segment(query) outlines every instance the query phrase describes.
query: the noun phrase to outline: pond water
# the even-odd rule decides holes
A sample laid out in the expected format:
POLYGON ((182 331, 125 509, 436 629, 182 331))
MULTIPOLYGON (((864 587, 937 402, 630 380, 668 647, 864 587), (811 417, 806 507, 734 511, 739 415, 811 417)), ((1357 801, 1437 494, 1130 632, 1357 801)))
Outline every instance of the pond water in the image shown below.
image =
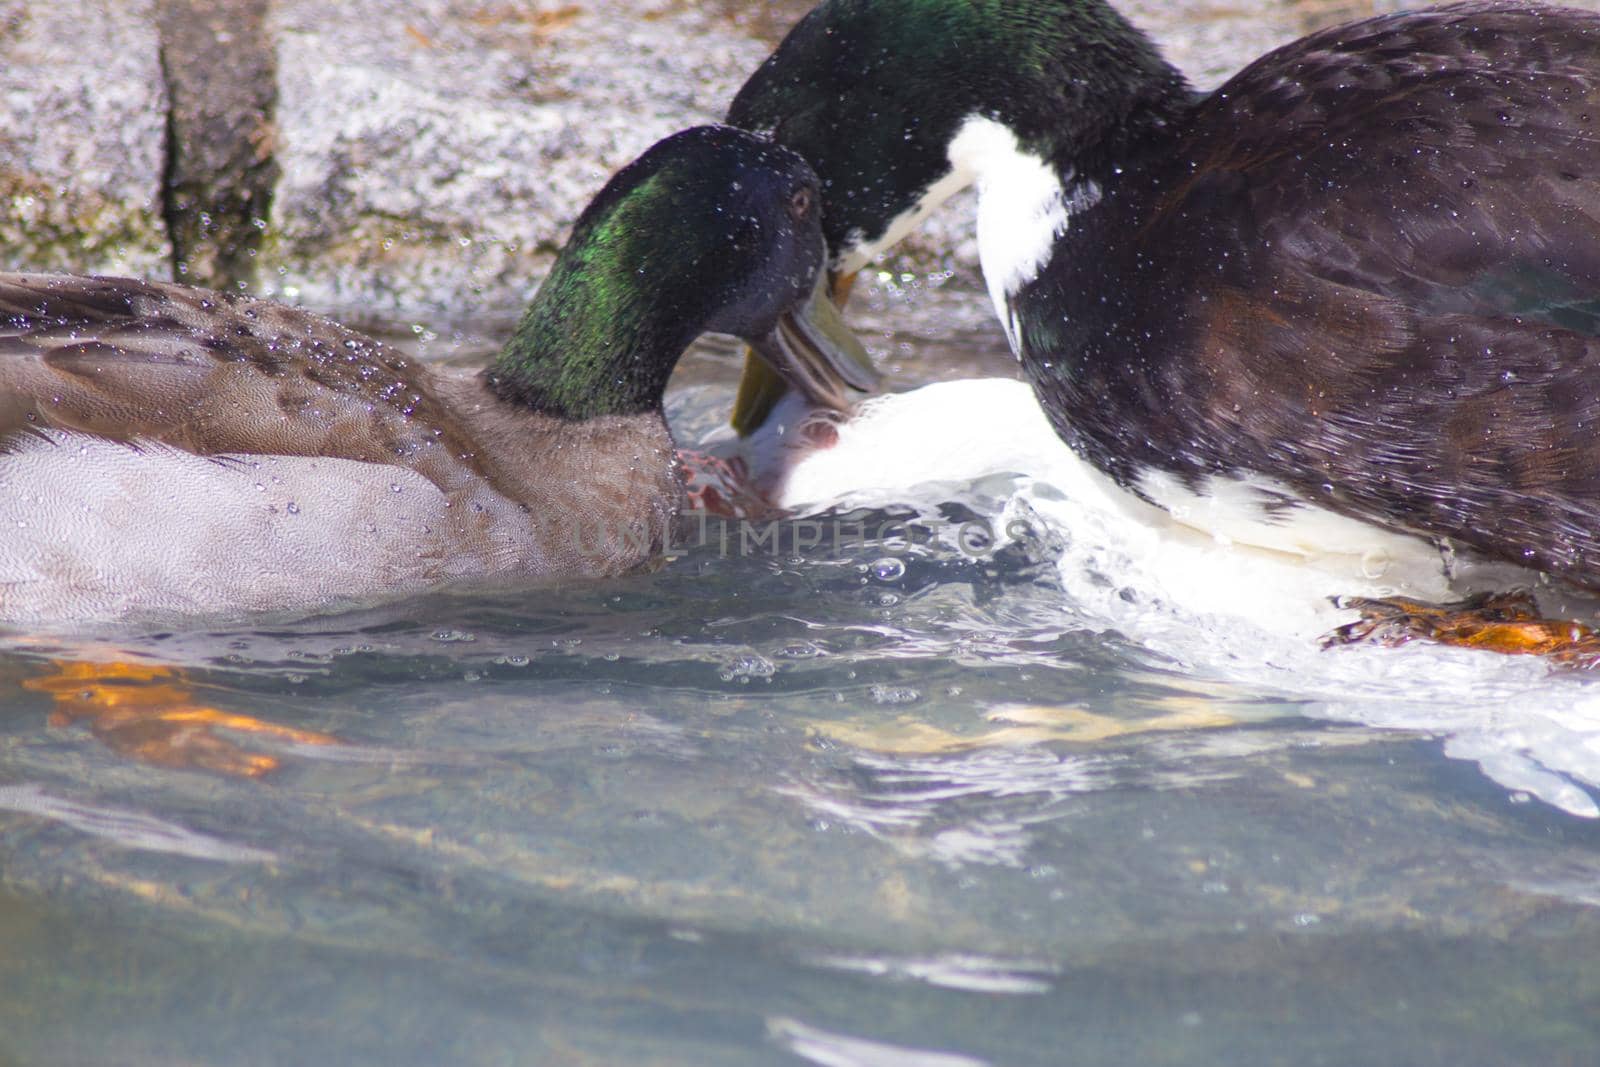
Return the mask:
MULTIPOLYGON (((346 615, 222 631, 92 635, 72 644, 15 634, 0 662, 0 1064, 806 1064, 859 1067, 1031 1064, 1593 1064, 1600 1052, 1600 691, 1588 677, 1492 656, 1417 648, 1318 650, 1312 642, 1187 611, 1166 600, 1106 534, 1048 509, 1049 487, 1001 477, 834 512, 861 532, 836 545, 723 552, 717 524, 653 574, 516 595, 429 598, 346 615), (70 654, 181 668, 194 703, 305 733, 275 737, 219 727, 213 737, 279 762, 259 779, 151 764, 96 738, 87 717, 53 713, 52 693, 24 685, 70 654), (1034 519, 991 547, 879 532, 890 520, 994 525, 1032 502, 1034 519)), ((869 336, 906 382, 1011 371, 981 294, 884 275, 863 297, 869 336)), ((691 440, 727 410, 738 353, 710 344, 688 359, 673 392, 675 422, 691 440)), ((467 359, 479 339, 445 334, 419 346, 428 358, 467 359)))

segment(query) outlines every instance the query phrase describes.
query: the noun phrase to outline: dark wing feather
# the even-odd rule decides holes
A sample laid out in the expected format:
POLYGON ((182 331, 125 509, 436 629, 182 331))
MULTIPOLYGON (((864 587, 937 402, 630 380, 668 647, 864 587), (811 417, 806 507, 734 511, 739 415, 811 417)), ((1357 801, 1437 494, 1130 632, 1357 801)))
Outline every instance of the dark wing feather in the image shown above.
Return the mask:
POLYGON ((411 466, 448 491, 469 475, 460 462, 470 458, 471 444, 434 394, 419 366, 378 342, 306 312, 273 303, 172 285, 123 279, 0 274, 0 439, 22 432, 64 428, 120 441, 153 440, 203 455, 273 454, 334 457, 411 466))
POLYGON ((1466 4, 1423 14, 1374 20, 1308 38, 1243 71, 1199 111, 1185 153, 1201 173, 1220 167, 1243 173, 1259 242, 1317 277, 1404 299, 1420 313, 1543 314, 1547 304, 1592 303, 1600 292, 1600 16, 1502 4, 1466 4))

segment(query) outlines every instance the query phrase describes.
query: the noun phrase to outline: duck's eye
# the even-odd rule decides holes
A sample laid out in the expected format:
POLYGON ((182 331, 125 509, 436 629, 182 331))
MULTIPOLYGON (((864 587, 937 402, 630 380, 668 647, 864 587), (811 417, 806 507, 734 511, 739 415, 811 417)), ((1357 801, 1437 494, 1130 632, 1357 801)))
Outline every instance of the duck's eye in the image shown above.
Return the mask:
POLYGON ((790 195, 789 210, 792 218, 798 221, 804 220, 810 213, 814 202, 814 191, 808 186, 801 186, 790 195))

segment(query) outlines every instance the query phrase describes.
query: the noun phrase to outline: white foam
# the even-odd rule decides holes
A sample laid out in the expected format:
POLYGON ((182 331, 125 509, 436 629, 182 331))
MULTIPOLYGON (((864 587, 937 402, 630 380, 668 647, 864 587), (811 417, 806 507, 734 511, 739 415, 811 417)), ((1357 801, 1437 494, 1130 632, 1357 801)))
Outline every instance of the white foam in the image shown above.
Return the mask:
MULTIPOLYGON (((780 429, 747 446, 779 503, 802 510, 894 503, 932 506, 986 475, 1022 472, 990 519, 998 533, 1019 521, 1058 544, 1064 628, 1114 631, 1172 661, 1197 678, 1243 685, 1267 695, 1304 702, 1306 714, 1383 728, 1441 734, 1448 755, 1476 762, 1491 779, 1578 816, 1600 817, 1592 792, 1600 788, 1600 692, 1581 675, 1538 660, 1419 644, 1394 649, 1366 646, 1322 650, 1319 638, 1356 615, 1333 606, 1332 597, 1405 595, 1435 600, 1538 583, 1537 576, 1514 568, 1446 563, 1426 540, 1373 534, 1372 528, 1315 508, 1292 510, 1282 522, 1261 523, 1262 505, 1282 491, 1265 483, 1213 484, 1199 495, 1158 479, 1144 487, 1177 512, 1168 512, 1121 489, 1061 444, 1023 382, 986 380, 945 383, 872 401, 838 431, 838 445, 819 451, 780 429)), ((1539 585, 1540 598, 1551 613, 1593 611, 1595 605, 1539 585)))

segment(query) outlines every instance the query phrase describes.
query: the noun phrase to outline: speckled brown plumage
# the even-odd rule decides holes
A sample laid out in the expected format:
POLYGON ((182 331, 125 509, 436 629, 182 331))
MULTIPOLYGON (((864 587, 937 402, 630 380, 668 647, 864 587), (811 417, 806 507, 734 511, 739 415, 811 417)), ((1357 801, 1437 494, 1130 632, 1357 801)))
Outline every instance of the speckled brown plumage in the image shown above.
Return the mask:
MULTIPOLYGON (((679 497, 670 438, 659 415, 570 422, 496 402, 477 375, 431 371, 380 342, 310 313, 265 301, 131 279, 0 274, 0 449, 8 437, 72 430, 127 443, 157 442, 203 456, 271 455, 339 458, 402 468, 421 475, 470 515, 472 499, 486 493, 503 497, 522 508, 582 515, 591 509, 566 496, 592 498, 593 508, 635 510, 650 532, 646 548, 658 551, 679 497), (647 461, 611 464, 619 456, 647 461)), ((614 573, 639 561, 621 558, 590 562, 584 572, 614 573)))
MULTIPOLYGON (((300 543, 307 572, 326 571, 326 580, 301 576, 293 596, 264 573, 256 578, 263 594, 244 607, 288 609, 314 603, 392 584, 398 591, 495 575, 606 575, 632 568, 664 550, 682 495, 671 438, 659 413, 570 421, 502 403, 479 375, 432 370, 367 337, 295 308, 174 285, 121 279, 4 275, 0 277, 0 453, 70 452, 73 441, 118 441, 134 452, 162 446, 241 470, 240 480, 279 481, 250 471, 270 456, 269 473, 294 456, 319 461, 324 472, 283 479, 296 487, 295 522, 276 512, 261 519, 259 552, 288 550, 287 531, 327 522, 330 528, 300 543), (369 521, 334 523, 332 494, 348 493, 351 477, 394 488, 394 498, 375 502, 369 521)), ((246 558, 241 545, 220 540, 210 546, 218 574, 272 570, 272 560, 246 558)), ((33 583, 0 582, 0 617, 39 614, 22 609, 33 583)), ((174 499, 173 521, 204 522, 205 500, 174 499)), ((159 531, 128 530, 126 549, 159 552, 159 531)), ((11 491, 11 466, 0 466, 0 497, 11 491)), ((62 495, 78 472, 62 464, 62 495)), ((29 514, 7 496, 7 513, 29 514)))

